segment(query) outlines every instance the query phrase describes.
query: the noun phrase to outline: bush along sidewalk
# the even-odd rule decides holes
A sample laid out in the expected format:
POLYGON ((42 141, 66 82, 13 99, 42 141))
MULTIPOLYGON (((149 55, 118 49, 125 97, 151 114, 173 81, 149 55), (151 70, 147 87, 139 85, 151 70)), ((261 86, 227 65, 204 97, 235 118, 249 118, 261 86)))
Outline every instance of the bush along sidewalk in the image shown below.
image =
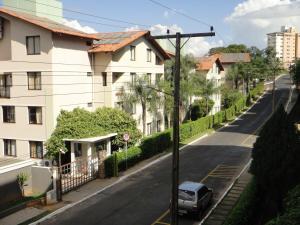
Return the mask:
MULTIPOLYGON (((105 173, 106 177, 118 176, 119 171, 125 171, 126 169, 131 167, 143 160, 153 157, 153 156, 166 151, 172 146, 172 130, 168 128, 168 130, 154 134, 152 136, 143 138, 139 146, 132 147, 127 150, 127 168, 126 167, 126 151, 117 152, 110 156, 104 161, 105 167, 105 173)), ((180 141, 182 142, 194 136, 198 135, 207 131, 212 128, 221 126, 225 122, 231 121, 244 110, 247 106, 247 97, 241 97, 234 105, 227 109, 219 112, 214 115, 205 116, 195 121, 190 121, 186 123, 180 125, 180 141)), ((256 100, 258 96, 262 94, 264 90, 263 84, 258 84, 255 88, 250 91, 249 95, 252 101, 256 100)))

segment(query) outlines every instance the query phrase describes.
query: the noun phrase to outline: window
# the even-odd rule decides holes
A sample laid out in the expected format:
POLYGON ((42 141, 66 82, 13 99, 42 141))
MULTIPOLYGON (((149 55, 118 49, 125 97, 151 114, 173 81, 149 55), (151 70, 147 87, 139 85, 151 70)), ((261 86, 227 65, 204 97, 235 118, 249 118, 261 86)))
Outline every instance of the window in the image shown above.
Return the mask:
POLYGON ((163 63, 163 62, 160 58, 160 57, 156 55, 155 59, 156 61, 155 60, 156 65, 162 65, 163 63))
POLYGON ((42 124, 42 107, 28 107, 29 117, 29 124, 42 124))
POLYGON ((147 135, 151 135, 152 133, 152 123, 147 123, 147 135))
POLYGON ((0 98, 9 98, 10 96, 10 88, 12 85, 12 76, 9 72, 9 74, 0 75, 0 98))
POLYGON ((157 123, 157 132, 161 132, 161 120, 158 120, 157 123))
POLYGON ((1 16, 0 18, 0 40, 3 39, 4 33, 4 20, 1 16))
POLYGON ((13 106, 2 106, 3 112, 3 122, 6 123, 15 123, 15 107, 13 106))
POLYGON ((43 143, 39 141, 29 141, 30 149, 30 156, 31 158, 42 159, 43 157, 43 143))
POLYGON ((41 73, 39 72, 29 72, 27 73, 28 79, 28 90, 41 90, 41 73))
POLYGON ((80 143, 74 143, 74 149, 75 157, 81 157, 82 155, 82 144, 80 143))
POLYGON ((107 86, 107 73, 106 72, 102 72, 102 82, 103 86, 107 86))
POLYGON ((89 107, 93 107, 93 103, 92 102, 88 102, 87 105, 89 107))
POLYGON ((203 196, 204 198, 204 196, 208 191, 207 187, 204 187, 199 190, 198 191, 197 195, 198 193, 198 200, 200 200, 203 196))
POLYGON ((4 141, 4 155, 7 156, 16 156, 16 140, 6 139, 2 140, 4 141))
POLYGON ((40 54, 40 36, 27 36, 26 39, 27 55, 36 55, 40 54))
POLYGON ((123 110, 124 106, 123 108, 123 102, 115 102, 115 108, 122 110, 123 110))
POLYGON ((130 48, 131 60, 134 61, 136 60, 136 46, 130 46, 130 48))
POLYGON ((152 50, 151 49, 147 49, 147 62, 151 62, 152 58, 152 50))
POLYGON ((136 73, 130 73, 131 77, 131 83, 133 86, 136 82, 136 73))
POLYGON ((89 77, 92 76, 92 72, 87 72, 87 76, 89 77))
POLYGON ((149 86, 150 84, 151 86, 151 80, 152 74, 151 73, 147 73, 147 77, 148 81, 147 80, 149 86))

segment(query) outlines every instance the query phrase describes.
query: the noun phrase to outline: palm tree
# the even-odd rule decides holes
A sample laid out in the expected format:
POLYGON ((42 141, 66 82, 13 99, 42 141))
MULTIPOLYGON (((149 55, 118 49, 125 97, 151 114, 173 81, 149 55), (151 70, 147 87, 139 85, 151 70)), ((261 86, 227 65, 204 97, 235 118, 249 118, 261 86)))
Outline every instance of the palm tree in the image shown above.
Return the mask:
POLYGON ((238 89, 239 86, 239 82, 241 78, 241 76, 239 72, 238 65, 236 64, 234 64, 229 68, 228 72, 227 79, 232 81, 233 85, 233 86, 234 89, 238 89))
POLYGON ((163 95, 157 91, 153 84, 149 84, 149 79, 147 75, 146 74, 141 76, 137 76, 134 81, 135 82, 129 83, 127 84, 128 88, 129 91, 123 90, 119 98, 123 101, 125 109, 131 108, 134 104, 140 104, 142 108, 143 135, 146 135, 146 122, 147 110, 153 113, 157 113, 160 105, 161 105, 161 100, 163 95))
POLYGON ((210 80, 205 80, 204 84, 203 82, 202 91, 202 95, 205 100, 206 104, 206 115, 208 115, 209 107, 209 100, 212 95, 217 93, 219 92, 219 88, 215 86, 215 85, 214 81, 210 80))

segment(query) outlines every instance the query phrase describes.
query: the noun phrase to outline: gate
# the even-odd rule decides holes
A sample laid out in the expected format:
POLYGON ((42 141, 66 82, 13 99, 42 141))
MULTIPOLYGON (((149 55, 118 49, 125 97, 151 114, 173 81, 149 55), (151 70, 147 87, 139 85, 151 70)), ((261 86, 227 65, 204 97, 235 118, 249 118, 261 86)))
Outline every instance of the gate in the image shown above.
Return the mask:
POLYGON ((97 157, 89 157, 87 158, 77 158, 74 162, 63 165, 60 167, 61 189, 62 194, 66 193, 92 180, 98 177, 98 169, 99 161, 97 157))

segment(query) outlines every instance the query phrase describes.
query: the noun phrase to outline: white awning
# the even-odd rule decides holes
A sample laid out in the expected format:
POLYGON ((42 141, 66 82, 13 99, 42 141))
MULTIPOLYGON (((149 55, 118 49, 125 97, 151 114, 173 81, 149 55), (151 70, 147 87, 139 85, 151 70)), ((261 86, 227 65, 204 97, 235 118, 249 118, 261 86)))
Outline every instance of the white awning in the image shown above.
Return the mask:
POLYGON ((111 138, 112 137, 118 136, 117 135, 117 133, 112 133, 104 136, 92 137, 88 138, 76 139, 63 139, 63 141, 77 142, 80 143, 94 143, 100 141, 106 140, 111 138))

